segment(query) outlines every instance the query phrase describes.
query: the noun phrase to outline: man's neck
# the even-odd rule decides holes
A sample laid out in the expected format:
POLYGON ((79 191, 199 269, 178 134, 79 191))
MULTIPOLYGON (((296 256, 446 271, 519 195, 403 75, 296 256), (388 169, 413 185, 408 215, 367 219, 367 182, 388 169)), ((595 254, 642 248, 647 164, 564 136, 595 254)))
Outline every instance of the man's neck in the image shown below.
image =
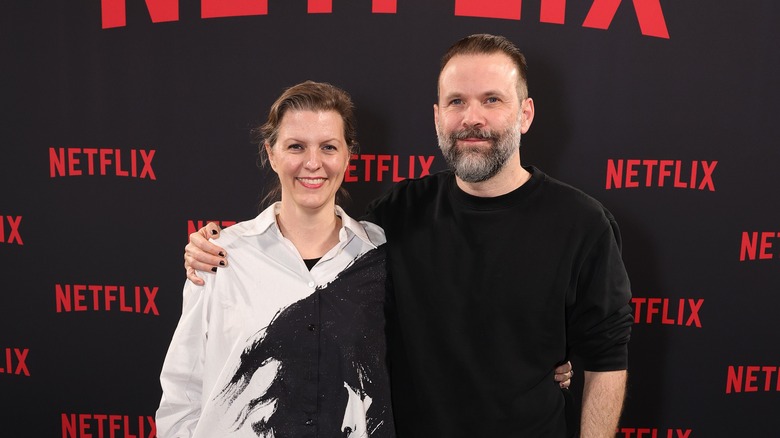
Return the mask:
POLYGON ((527 182, 530 178, 531 174, 521 166, 521 165, 518 151, 496 175, 485 181, 474 183, 464 181, 456 176, 456 182, 459 188, 470 195, 480 197, 497 197, 512 192, 527 182))

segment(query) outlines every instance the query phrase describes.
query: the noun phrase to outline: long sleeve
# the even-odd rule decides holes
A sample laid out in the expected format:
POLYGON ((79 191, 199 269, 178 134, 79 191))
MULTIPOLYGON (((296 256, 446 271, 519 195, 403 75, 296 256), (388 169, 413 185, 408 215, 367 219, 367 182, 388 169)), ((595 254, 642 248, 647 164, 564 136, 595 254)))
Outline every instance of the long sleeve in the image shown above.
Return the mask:
POLYGON ((183 293, 183 308, 181 317, 168 350, 160 377, 163 393, 159 408, 156 414, 157 433, 160 438, 184 438, 193 436, 200 417, 204 364, 204 356, 206 336, 206 324, 204 316, 204 308, 207 296, 204 288, 187 281, 183 293))

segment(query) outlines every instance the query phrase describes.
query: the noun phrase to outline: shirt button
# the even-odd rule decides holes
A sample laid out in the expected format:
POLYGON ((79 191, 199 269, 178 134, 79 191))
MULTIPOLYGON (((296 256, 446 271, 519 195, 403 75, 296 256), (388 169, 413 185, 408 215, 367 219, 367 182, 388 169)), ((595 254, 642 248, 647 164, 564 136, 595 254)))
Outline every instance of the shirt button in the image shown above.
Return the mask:
POLYGON ((308 284, 309 287, 314 287, 315 285, 316 284, 312 281, 311 280, 308 284))
POLYGON ((314 331, 316 327, 316 325, 314 324, 309 324, 308 326, 308 330, 310 331, 314 331))
POLYGON ((305 425, 310 426, 314 424, 314 420, 312 419, 308 419, 305 421, 305 425))

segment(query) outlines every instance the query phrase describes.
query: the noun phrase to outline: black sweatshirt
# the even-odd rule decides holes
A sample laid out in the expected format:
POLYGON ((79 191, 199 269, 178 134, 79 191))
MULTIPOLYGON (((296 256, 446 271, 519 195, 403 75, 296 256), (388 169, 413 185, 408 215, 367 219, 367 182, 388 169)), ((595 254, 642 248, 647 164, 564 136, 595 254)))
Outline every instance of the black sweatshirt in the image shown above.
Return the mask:
POLYGON ((416 180, 404 180, 370 206, 367 219, 383 227, 387 235, 388 263, 392 286, 388 332, 393 404, 399 437, 566 437, 566 393, 553 380, 554 367, 576 353, 587 371, 623 370, 627 368, 627 348, 632 322, 629 281, 620 254, 620 234, 613 217, 600 203, 578 190, 553 179, 530 166, 531 179, 513 192, 494 198, 473 197, 459 189, 451 172, 443 172, 416 180))

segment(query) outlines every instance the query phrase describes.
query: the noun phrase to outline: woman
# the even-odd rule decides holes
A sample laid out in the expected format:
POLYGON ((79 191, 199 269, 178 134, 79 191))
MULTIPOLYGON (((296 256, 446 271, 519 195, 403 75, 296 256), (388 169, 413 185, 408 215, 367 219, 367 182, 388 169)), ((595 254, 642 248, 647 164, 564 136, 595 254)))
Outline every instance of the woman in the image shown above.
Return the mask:
POLYGON ((350 157, 356 147, 353 108, 348 94, 332 85, 310 81, 288 88, 271 107, 267 121, 259 130, 262 137, 260 153, 279 177, 280 199, 252 220, 240 223, 223 231, 216 243, 231 253, 231 268, 208 274, 202 287, 189 282, 185 285, 183 312, 166 357, 161 376, 163 395, 156 419, 159 437, 301 437, 305 436, 394 437, 385 355, 386 347, 384 332, 385 275, 384 233, 375 224, 356 222, 335 203, 350 157))

